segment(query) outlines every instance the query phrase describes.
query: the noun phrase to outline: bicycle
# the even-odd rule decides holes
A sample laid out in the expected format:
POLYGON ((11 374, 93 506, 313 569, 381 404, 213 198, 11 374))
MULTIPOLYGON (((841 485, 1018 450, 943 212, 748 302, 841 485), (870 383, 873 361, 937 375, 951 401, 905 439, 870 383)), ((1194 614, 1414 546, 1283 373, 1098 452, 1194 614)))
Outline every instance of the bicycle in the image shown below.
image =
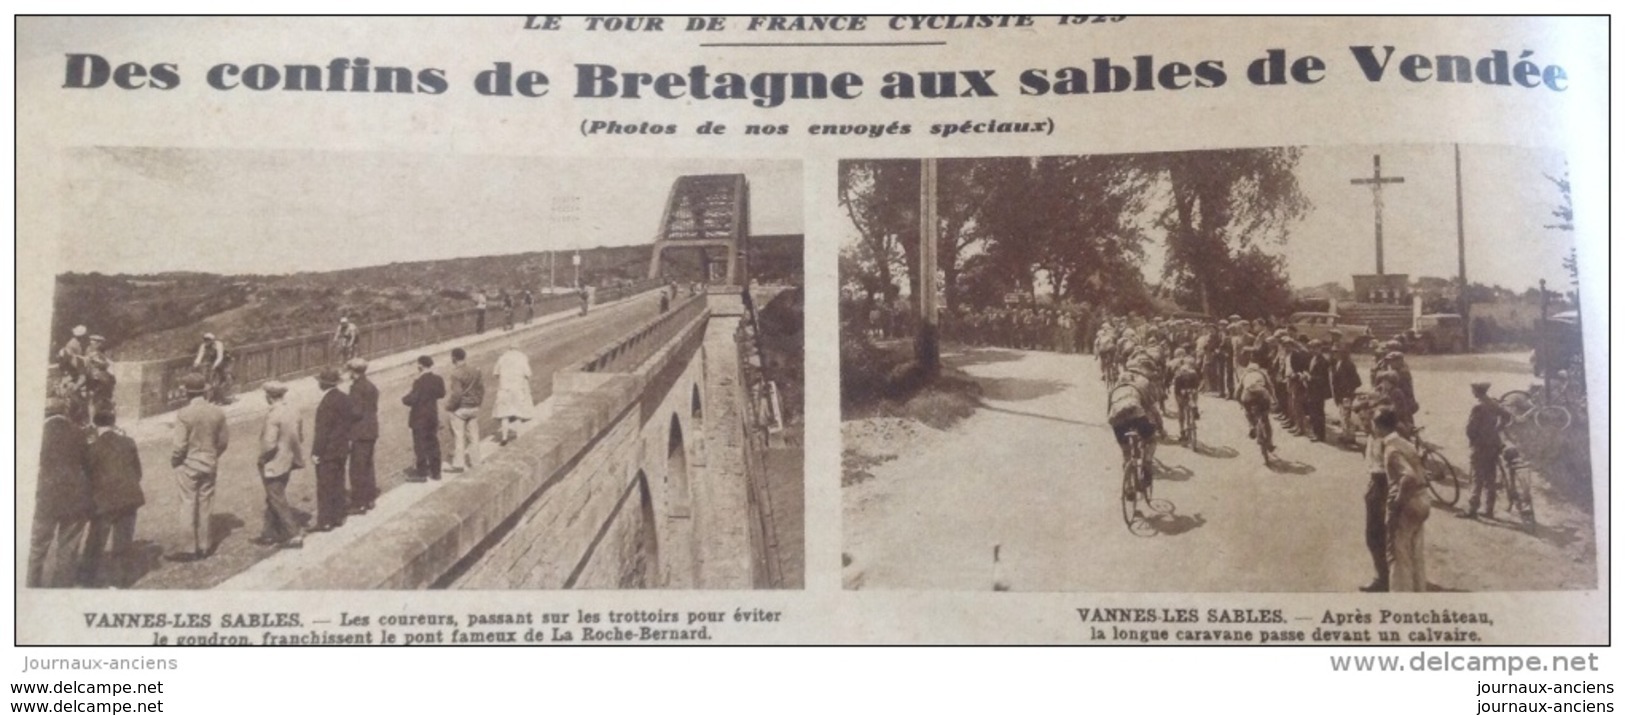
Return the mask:
POLYGON ((1453 506, 1458 503, 1460 495, 1460 481, 1459 473, 1455 467, 1435 446, 1425 442, 1421 437, 1422 427, 1417 427, 1405 438, 1416 448, 1423 467, 1426 486, 1435 499, 1440 503, 1453 506))
POLYGON ((1527 475, 1529 464, 1522 458, 1520 449, 1503 433, 1504 445, 1497 459, 1497 476, 1501 488, 1507 495, 1513 510, 1517 512, 1525 524, 1532 525, 1536 524, 1530 489, 1530 480, 1527 475))
POLYGON ((1135 520, 1140 514, 1138 503, 1142 498, 1149 509, 1151 505, 1152 491, 1149 460, 1139 431, 1131 431, 1128 435, 1128 453, 1123 465, 1123 476, 1121 498, 1124 523, 1131 528, 1135 520))
POLYGON ((1573 415, 1569 410, 1561 405, 1549 404, 1541 386, 1535 385, 1529 390, 1513 390, 1501 395, 1500 404, 1511 413, 1515 421, 1532 420, 1537 427, 1561 431, 1572 425, 1573 415))
POLYGON ((1199 417, 1199 412, 1197 404, 1197 396, 1198 390, 1193 388, 1178 389, 1176 396, 1176 402, 1178 406, 1182 441, 1191 448, 1195 449, 1198 443, 1197 438, 1197 425, 1199 417))

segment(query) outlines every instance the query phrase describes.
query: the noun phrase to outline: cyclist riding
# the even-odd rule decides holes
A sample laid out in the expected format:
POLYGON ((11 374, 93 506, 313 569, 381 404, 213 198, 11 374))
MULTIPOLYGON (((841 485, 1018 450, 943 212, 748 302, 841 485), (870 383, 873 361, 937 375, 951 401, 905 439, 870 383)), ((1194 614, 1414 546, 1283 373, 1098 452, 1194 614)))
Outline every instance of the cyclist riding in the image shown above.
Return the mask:
MULTIPOLYGON (((1140 475, 1142 490, 1151 477, 1150 465, 1154 462, 1156 436, 1162 432, 1161 415, 1156 406, 1157 400, 1154 364, 1148 354, 1141 352, 1132 358, 1118 382, 1110 391, 1107 410, 1108 422, 1122 451, 1123 460, 1126 465, 1134 458, 1130 444, 1130 434, 1138 434, 1144 454, 1140 475)), ((1125 499, 1132 499, 1132 495, 1125 495, 1125 499)))
POLYGON ((229 401, 231 393, 231 374, 230 369, 232 358, 223 341, 218 339, 212 332, 204 334, 197 350, 193 366, 205 374, 209 384, 209 400, 223 405, 229 401))
POLYGON ((1238 392, 1250 427, 1249 438, 1258 440, 1267 458, 1275 449, 1269 415, 1273 405, 1274 386, 1267 371, 1256 363, 1257 353, 1253 351, 1245 351, 1237 374, 1238 392))
POLYGON ((346 316, 342 316, 333 337, 333 342, 337 348, 339 356, 341 362, 347 362, 356 356, 356 351, 359 335, 359 328, 346 316))
POLYGON ((1186 441, 1200 416, 1197 404, 1197 395, 1202 383, 1202 372, 1196 357, 1186 354, 1184 347, 1176 350, 1174 359, 1169 363, 1168 367, 1180 422, 1180 441, 1186 441))

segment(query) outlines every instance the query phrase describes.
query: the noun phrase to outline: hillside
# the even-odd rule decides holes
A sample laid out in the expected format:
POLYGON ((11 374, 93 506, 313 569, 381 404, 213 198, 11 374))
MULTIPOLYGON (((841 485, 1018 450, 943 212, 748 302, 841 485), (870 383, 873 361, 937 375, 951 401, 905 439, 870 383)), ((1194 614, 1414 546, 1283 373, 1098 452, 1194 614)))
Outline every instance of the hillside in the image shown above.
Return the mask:
MULTIPOLYGON (((202 332, 216 332, 231 345, 243 345, 331 330, 342 314, 362 324, 471 308, 470 294, 478 287, 493 297, 497 291, 542 290, 549 280, 549 257, 545 251, 519 254, 401 263, 333 271, 271 276, 170 273, 150 275, 59 274, 53 304, 52 346, 60 346, 75 325, 86 325, 90 332, 104 335, 115 359, 129 361, 167 358, 191 352, 202 332)), ((586 284, 604 286, 646 276, 651 248, 646 245, 583 250, 581 274, 586 284)), ((575 278, 570 252, 558 252, 556 276, 559 286, 570 286, 575 278)))

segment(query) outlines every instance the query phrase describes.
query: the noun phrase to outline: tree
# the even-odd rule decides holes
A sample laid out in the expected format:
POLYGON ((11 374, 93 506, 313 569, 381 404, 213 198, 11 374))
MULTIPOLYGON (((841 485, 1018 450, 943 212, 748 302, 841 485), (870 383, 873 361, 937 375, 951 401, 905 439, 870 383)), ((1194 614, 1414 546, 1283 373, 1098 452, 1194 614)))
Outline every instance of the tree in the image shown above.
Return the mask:
POLYGON ((1163 276, 1191 296, 1204 313, 1212 314, 1222 304, 1248 301, 1225 292, 1252 290, 1253 286, 1240 280, 1244 275, 1271 275, 1260 257, 1249 250, 1266 241, 1284 242, 1287 229, 1312 208, 1299 187, 1295 170, 1302 151, 1295 148, 1240 149, 1143 155, 1146 170, 1160 175, 1167 186, 1168 204, 1157 222, 1167 233, 1167 249, 1163 276))

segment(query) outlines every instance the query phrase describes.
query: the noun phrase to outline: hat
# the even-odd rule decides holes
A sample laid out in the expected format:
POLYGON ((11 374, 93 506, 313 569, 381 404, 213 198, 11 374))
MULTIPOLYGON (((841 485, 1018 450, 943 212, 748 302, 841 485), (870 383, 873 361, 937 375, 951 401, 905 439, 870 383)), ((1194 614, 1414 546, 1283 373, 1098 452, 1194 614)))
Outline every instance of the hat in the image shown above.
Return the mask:
POLYGON ((365 359, 357 357, 358 358, 353 358, 346 363, 346 369, 360 373, 364 373, 368 367, 368 363, 365 359))
POLYGON ((328 386, 333 386, 338 384, 341 380, 339 373, 335 368, 328 367, 323 369, 317 376, 317 381, 319 385, 328 386))
POLYGON ((340 322, 349 322, 349 318, 346 314, 346 316, 341 316, 340 318, 340 322))
POLYGON ((1490 386, 1490 382, 1475 382, 1471 384, 1472 392, 1478 396, 1487 396, 1490 386))
POLYGON ((285 395, 289 389, 287 385, 279 381, 272 380, 267 382, 262 385, 262 389, 269 397, 281 397, 285 395))
POLYGON ((1240 315, 1233 314, 1228 317, 1228 320, 1233 322, 1242 320, 1241 319, 1240 315))
POLYGON ((202 337, 206 340, 213 340, 217 337, 211 332, 205 332, 202 337))
POLYGON ((72 330, 72 335, 76 337, 81 337, 85 336, 87 332, 87 328, 83 325, 76 325, 72 330))
POLYGON ((1325 343, 1321 340, 1317 339, 1311 339, 1308 344, 1308 347, 1312 349, 1319 349, 1325 347, 1325 343))
POLYGON ((1400 360, 1404 357, 1403 353, 1396 351, 1389 351, 1384 357, 1385 360, 1393 361, 1394 360, 1400 360))
POLYGON ((201 394, 207 390, 207 380, 203 374, 195 372, 191 372, 182 377, 181 382, 183 387, 188 394, 201 394))
POLYGON ((434 362, 431 356, 423 355, 417 359, 417 363, 421 366, 426 368, 433 367, 434 362))
POLYGON ((99 342, 106 341, 104 337, 100 335, 90 335, 88 339, 93 342, 99 342))

